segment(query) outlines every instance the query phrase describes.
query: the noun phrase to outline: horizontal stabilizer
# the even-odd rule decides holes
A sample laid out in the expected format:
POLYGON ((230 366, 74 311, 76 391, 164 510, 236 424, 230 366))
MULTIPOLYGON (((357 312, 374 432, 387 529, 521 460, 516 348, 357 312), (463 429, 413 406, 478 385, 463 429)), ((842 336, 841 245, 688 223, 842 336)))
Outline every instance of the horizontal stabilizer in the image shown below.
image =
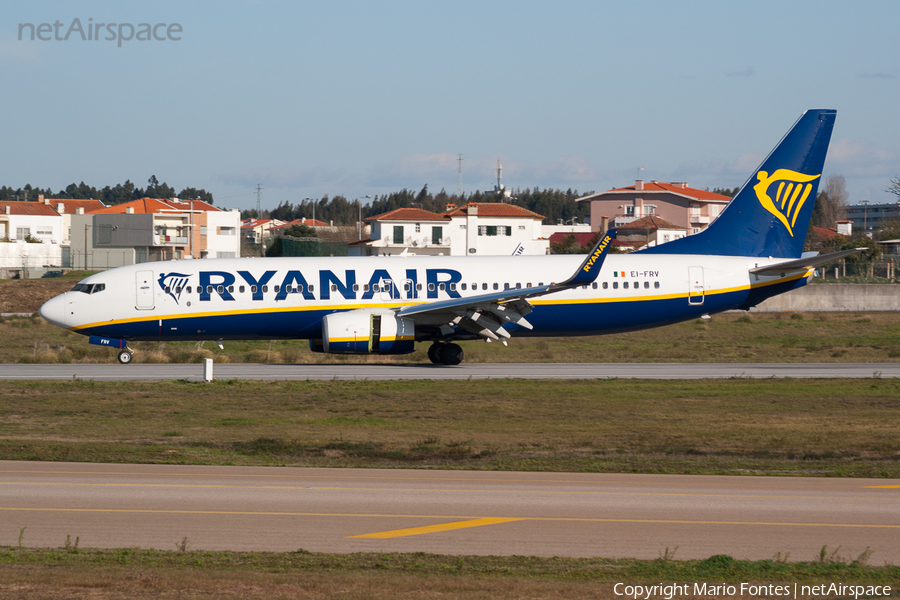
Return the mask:
POLYGON ((857 248, 854 249, 816 256, 812 256, 751 269, 749 272, 758 275, 780 275, 788 272, 797 271, 804 271, 845 257, 868 249, 865 248, 857 248))

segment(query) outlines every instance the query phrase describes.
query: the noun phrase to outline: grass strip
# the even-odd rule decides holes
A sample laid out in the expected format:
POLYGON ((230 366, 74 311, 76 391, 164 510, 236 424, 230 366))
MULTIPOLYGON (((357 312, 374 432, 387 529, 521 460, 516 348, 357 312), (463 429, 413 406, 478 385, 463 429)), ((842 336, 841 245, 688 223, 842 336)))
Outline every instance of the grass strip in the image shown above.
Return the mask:
POLYGON ((824 546, 820 554, 804 562, 789 562, 777 553, 773 559, 752 561, 735 559, 727 555, 718 555, 702 560, 678 560, 662 557, 654 560, 556 557, 443 555, 424 553, 358 553, 340 554, 309 552, 301 549, 294 552, 177 551, 125 548, 121 549, 37 548, 0 546, 0 566, 18 565, 116 567, 227 570, 250 570, 268 572, 296 571, 385 572, 424 575, 458 575, 503 576, 606 581, 663 579, 672 581, 693 579, 729 581, 765 580, 780 581, 814 581, 824 578, 836 578, 846 582, 868 582, 881 585, 900 585, 900 567, 892 565, 867 565, 868 555, 855 558, 840 555, 824 546))
MULTIPOLYGON (((900 319, 896 312, 747 313, 733 312, 715 315, 709 320, 699 319, 656 329, 603 336, 528 338, 515 334, 509 346, 479 342, 462 342, 467 362, 597 362, 620 363, 662 362, 895 362, 900 360, 900 319)), ((216 362, 305 364, 310 363, 428 363, 427 344, 419 344, 416 352, 408 355, 329 355, 310 352, 306 340, 224 341, 225 350, 217 350, 215 342, 134 342, 136 362, 165 363, 196 363, 212 357, 216 362)), ((36 315, 32 317, 0 317, 0 363, 116 363, 116 352, 112 349, 89 345, 87 338, 51 325, 36 315)))
POLYGON ((623 380, 466 381, 437 386, 430 381, 188 382, 0 382, 0 459, 187 464, 440 468, 606 472, 728 474, 748 473, 882 477, 900 477, 900 443, 893 425, 900 420, 900 381, 878 379, 641 381, 623 380))
MULTIPOLYGON (((417 553, 364 553, 342 554, 312 553, 301 550, 291 553, 168 551, 134 549, 84 550, 71 545, 60 549, 0 548, 0 594, 4 597, 50 598, 55 597, 118 598, 151 597, 174 594, 182 598, 261 597, 284 598, 296 597, 395 598, 404 595, 426 598, 615 598, 614 584, 646 585, 687 584, 694 593, 694 584, 716 586, 746 582, 767 585, 807 586, 837 583, 844 585, 889 586, 895 595, 900 582, 900 568, 892 565, 869 566, 867 551, 855 559, 824 547, 818 556, 806 562, 789 562, 778 552, 771 560, 738 560, 724 554, 702 560, 673 560, 669 549, 657 560, 541 557, 452 556, 417 553)), ((709 591, 702 597, 723 597, 728 595, 709 591)))

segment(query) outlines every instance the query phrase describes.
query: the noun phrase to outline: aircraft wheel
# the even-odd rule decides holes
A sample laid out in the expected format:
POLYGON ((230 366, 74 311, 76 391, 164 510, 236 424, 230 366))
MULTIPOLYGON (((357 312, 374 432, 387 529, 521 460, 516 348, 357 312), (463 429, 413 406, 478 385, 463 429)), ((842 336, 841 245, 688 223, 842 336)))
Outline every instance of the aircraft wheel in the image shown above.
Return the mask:
POLYGON ((128 364, 132 362, 133 357, 133 353, 127 350, 122 350, 118 355, 118 361, 122 364, 128 364))
POLYGON ((433 343, 428 350, 428 357, 430 361, 434 364, 443 364, 441 357, 441 355, 445 345, 441 343, 433 343))
POLYGON ((452 366, 455 365, 459 365, 462 361, 464 357, 463 349, 458 344, 452 343, 446 345, 441 351, 439 356, 443 364, 452 366))

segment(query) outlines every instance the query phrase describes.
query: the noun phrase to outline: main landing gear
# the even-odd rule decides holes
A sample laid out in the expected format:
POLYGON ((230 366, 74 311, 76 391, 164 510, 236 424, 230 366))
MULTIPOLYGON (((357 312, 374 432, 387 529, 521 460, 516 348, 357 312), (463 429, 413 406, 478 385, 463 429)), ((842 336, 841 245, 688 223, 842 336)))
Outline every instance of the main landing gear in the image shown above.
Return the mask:
POLYGON ((458 365, 462 362, 464 355, 463 349, 458 344, 452 343, 448 344, 437 342, 429 346, 428 357, 431 362, 435 364, 442 364, 451 366, 458 365))

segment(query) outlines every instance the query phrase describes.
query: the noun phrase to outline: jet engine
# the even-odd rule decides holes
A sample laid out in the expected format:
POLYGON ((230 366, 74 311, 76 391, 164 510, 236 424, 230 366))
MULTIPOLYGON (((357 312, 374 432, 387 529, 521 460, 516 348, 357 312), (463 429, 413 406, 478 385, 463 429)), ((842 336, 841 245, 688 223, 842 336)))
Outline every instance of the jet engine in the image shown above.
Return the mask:
MULTIPOLYGON (((414 323, 412 319, 397 317, 393 311, 355 310, 330 314, 323 318, 323 336, 321 350, 326 353, 351 354, 406 354, 414 351, 415 337, 414 323)), ((312 339, 309 346, 313 347, 312 339)))

